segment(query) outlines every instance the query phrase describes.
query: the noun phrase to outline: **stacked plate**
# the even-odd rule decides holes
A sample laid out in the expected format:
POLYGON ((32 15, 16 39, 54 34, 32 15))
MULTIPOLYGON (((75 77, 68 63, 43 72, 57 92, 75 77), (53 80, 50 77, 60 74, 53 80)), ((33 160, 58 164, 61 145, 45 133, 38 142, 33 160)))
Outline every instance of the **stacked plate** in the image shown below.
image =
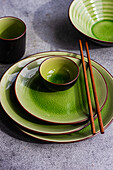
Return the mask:
MULTIPOLYGON (((89 119, 89 115, 87 99, 84 79, 82 66, 81 61, 81 57, 76 54, 64 52, 47 52, 33 55, 28 58, 22 60, 10 67, 3 76, 1 80, 0 87, 0 96, 1 104, 7 114, 13 121, 18 128, 23 132, 35 138, 46 141, 51 142, 56 142, 60 143, 73 142, 84 140, 93 136, 89 119), (43 84, 40 78, 39 73, 39 67, 42 62, 49 57, 53 56, 64 56, 76 62, 79 67, 80 73, 77 81, 74 86, 67 90, 63 91, 52 92, 47 89, 43 84)), ((111 122, 113 117, 113 106, 112 102, 113 96, 113 79, 109 72, 97 63, 92 61, 93 70, 97 92, 104 126, 105 129, 111 122)), ((96 111, 93 93, 91 82, 90 75, 88 67, 87 68, 87 72, 90 91, 92 104, 95 118, 95 123, 96 131, 98 134, 99 130, 98 119, 96 115, 96 111)), ((87 58, 85 58, 86 66, 87 64, 87 58)))

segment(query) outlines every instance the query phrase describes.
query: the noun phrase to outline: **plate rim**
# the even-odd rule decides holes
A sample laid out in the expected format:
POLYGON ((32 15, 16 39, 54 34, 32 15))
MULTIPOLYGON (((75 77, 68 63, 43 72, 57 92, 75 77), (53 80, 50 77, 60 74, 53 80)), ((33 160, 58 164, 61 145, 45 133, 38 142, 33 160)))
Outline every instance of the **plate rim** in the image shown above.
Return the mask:
MULTIPOLYGON (((51 143, 55 143, 64 144, 69 143, 80 142, 91 138, 96 136, 102 132, 98 131, 97 131, 95 135, 92 134, 86 137, 81 138, 83 139, 73 140, 71 140, 67 141, 69 140, 65 141, 59 141, 51 140, 47 139, 49 140, 39 137, 38 137, 34 134, 33 134, 30 132, 28 132, 17 126, 14 126, 18 128, 18 130, 19 130, 23 133, 33 138, 43 141, 51 143)), ((107 127, 111 126, 109 125, 113 122, 113 118, 104 128, 105 129, 107 129, 107 127)))
MULTIPOLYGON (((3 109, 11 120, 13 121, 18 125, 28 130, 31 130, 29 131, 36 133, 34 132, 41 134, 49 134, 53 135, 54 133, 54 135, 61 134, 67 134, 75 132, 81 130, 90 124, 89 120, 88 122, 82 122, 84 123, 83 126, 82 126, 78 128, 74 128, 74 130, 65 130, 65 132, 46 132, 38 130, 35 128, 37 130, 34 130, 34 128, 30 128, 26 125, 23 125, 23 123, 21 123, 16 120, 15 120, 14 116, 13 119, 11 115, 10 116, 7 110, 4 106, 4 104, 2 104, 1 99, 0 97, 0 102, 3 109)), ((39 54, 41 54, 41 53, 37 53, 34 55, 38 55, 37 56, 33 57, 35 56, 31 55, 25 58, 10 66, 4 73, 1 78, 0 82, 0 86, 1 86, 1 82, 8 73, 9 71, 10 73, 10 70, 17 66, 19 62, 23 62, 28 59, 29 60, 31 59, 31 62, 35 61, 34 60, 41 59, 47 56, 39 57, 39 54), (35 58, 37 57, 37 59, 35 58)), ((17 73, 16 77, 18 75, 17 73)), ((77 55, 79 54, 74 54, 77 55)), ((0 95, 1 97, 1 92, 0 95)), ((27 62, 29 63, 29 61, 27 62)), ((26 67, 26 64, 25 65, 26 67)), ((23 70, 23 67, 22 68, 23 70)))
MULTIPOLYGON (((11 68, 21 61, 23 61, 29 58, 35 59, 36 55, 38 56, 36 57, 39 57, 41 53, 42 56, 48 53, 52 53, 50 52, 55 53, 63 53, 67 54, 67 53, 71 55, 81 56, 79 54, 65 51, 46 51, 44 52, 37 53, 27 56, 29 57, 24 58, 16 63, 12 66, 11 65, 7 71, 6 71, 4 72, 1 78, 0 83, 1 85, 1 81, 2 79, 6 73, 8 71, 10 71, 11 68)), ((75 141, 77 140, 74 140, 62 142, 46 140, 38 138, 36 138, 44 141, 59 143, 66 143, 77 142, 85 140, 89 138, 93 137, 93 135, 89 135, 91 136, 85 137, 82 139, 75 141)), ((97 64, 104 70, 105 70, 108 75, 109 76, 110 76, 113 81, 113 77, 111 73, 103 66, 96 61, 95 61, 92 59, 93 62, 97 64)), ((113 121, 113 117, 112 117, 107 124, 106 126, 105 124, 105 128, 107 128, 113 121)), ((99 133, 101 132, 96 132, 99 133)), ((4 107, 3 108, 4 110, 4 107)))
MULTIPOLYGON (((27 113, 28 111, 28 115, 29 114, 40 120, 50 123, 53 123, 63 125, 71 125, 85 122, 89 120, 89 118, 86 118, 82 120, 73 122, 58 122, 52 121, 45 119, 41 118, 27 110, 23 105, 18 97, 16 88, 17 84, 17 81, 22 71, 28 66, 34 62, 40 59, 46 58, 45 59, 47 58, 45 57, 54 57, 52 56, 56 57, 55 56, 57 57, 57 55, 46 55, 48 56, 44 56, 40 58, 38 58, 32 61, 25 65, 22 69, 18 74, 15 81, 14 88, 16 97, 19 103, 22 107, 22 108, 26 110, 27 113)), ((105 84, 106 90, 106 96, 103 103, 102 104, 101 108, 100 106, 100 111, 101 111, 105 104, 107 100, 108 96, 108 87, 105 79, 101 72, 94 66, 92 67, 96 69, 95 70, 99 73, 103 80, 105 84)), ((80 60, 82 59, 80 59, 75 56, 76 57, 63 55, 63 57, 71 58, 72 60, 72 58, 75 59, 73 58, 80 60)), ((97 113, 94 113, 94 117, 96 114, 97 113)))

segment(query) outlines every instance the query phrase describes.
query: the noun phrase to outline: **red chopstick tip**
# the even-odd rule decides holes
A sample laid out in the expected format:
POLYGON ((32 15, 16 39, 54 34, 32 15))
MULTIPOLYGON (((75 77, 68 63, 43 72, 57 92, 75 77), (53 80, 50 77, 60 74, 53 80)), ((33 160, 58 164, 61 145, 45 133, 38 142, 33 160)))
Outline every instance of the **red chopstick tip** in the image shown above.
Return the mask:
POLYGON ((93 135, 97 134, 96 133, 96 131, 92 131, 93 135))
POLYGON ((100 134, 104 134, 104 130, 100 132, 102 133, 100 134))

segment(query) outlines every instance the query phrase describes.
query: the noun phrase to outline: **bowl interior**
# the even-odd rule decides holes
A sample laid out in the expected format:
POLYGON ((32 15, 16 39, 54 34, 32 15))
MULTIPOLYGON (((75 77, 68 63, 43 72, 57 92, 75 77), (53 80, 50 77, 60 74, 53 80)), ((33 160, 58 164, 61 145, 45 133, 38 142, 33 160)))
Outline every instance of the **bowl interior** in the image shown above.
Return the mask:
POLYGON ((11 17, 3 17, 5 18, 0 18, 0 38, 7 39, 11 39, 16 38, 20 36, 24 33, 25 29, 25 24, 20 19, 11 17))
POLYGON ((43 78, 52 83, 59 84, 63 84, 68 83, 72 81, 77 77, 78 73, 78 68, 76 64, 71 60, 64 57, 53 57, 51 58, 50 58, 44 61, 41 65, 40 70, 40 74, 41 74, 43 78))
POLYGON ((88 36, 95 39, 104 41, 113 42, 113 1, 111 0, 74 0, 71 5, 69 11, 69 13, 70 19, 72 23, 79 31, 88 36))

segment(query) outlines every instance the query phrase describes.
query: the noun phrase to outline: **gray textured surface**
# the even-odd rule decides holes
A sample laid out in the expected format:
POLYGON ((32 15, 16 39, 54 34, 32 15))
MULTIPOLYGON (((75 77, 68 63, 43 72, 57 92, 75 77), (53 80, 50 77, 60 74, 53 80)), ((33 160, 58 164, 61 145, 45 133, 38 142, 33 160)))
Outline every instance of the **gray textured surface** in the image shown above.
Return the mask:
MULTIPOLYGON (((103 135, 100 134, 91 139, 86 140, 78 143, 64 144, 47 144, 31 138, 21 133, 17 132, 9 122, 2 108, 0 106, 0 170, 65 170, 113 170, 113 123, 105 130, 105 134, 103 135)), ((71 0, 7 0, 0 0, 0 17, 5 16, 15 16, 20 18, 26 23, 27 27, 27 40, 26 51, 24 57, 38 52, 45 51, 55 50, 68 51, 79 53, 78 38, 82 36, 76 31, 73 28, 68 18, 68 10, 71 0)), ((103 65, 113 76, 113 47, 106 48, 89 42, 90 48, 91 58, 103 65)), ((0 77, 8 69, 10 65, 6 65, 0 64, 0 77)))

